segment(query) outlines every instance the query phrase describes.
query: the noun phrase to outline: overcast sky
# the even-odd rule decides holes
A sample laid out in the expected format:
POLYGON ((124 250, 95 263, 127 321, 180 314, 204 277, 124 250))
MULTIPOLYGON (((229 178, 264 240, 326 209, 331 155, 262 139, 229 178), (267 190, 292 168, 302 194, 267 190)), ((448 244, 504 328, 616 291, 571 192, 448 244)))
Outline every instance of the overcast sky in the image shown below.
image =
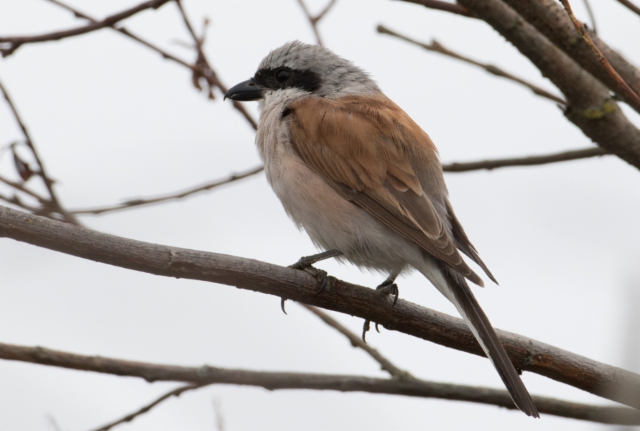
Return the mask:
MULTIPOLYGON (((637 312, 640 283, 640 175, 636 169, 612 156, 552 165, 447 175, 451 200, 472 241, 501 284, 473 289, 495 327, 522 334, 591 358, 640 372, 639 345, 627 316, 637 312)), ((192 87, 188 70, 107 29, 88 35, 21 48, 0 63, 0 76, 28 125, 65 206, 72 209, 116 203, 127 198, 167 193, 254 167, 260 163, 248 123, 219 96, 212 102, 192 87)), ((111 267, 4 239, 0 241, 0 342, 167 364, 386 376, 374 361, 305 310, 290 301, 286 317, 280 310, 279 298, 208 283, 163 278, 111 267)), ((425 41, 435 38, 449 49, 495 64, 553 91, 535 68, 485 23, 400 2, 340 0, 320 26, 326 46, 370 72, 383 90, 426 130, 439 148, 443 162, 541 154, 593 146, 577 128, 565 120, 558 107, 523 88, 456 61, 429 53, 374 31, 379 23, 425 41)), ((119 428, 123 430, 214 430, 214 398, 221 404, 227 430, 295 430, 478 429, 497 430, 600 429, 604 426, 546 416, 535 421, 518 412, 467 403, 366 394, 301 391, 270 392, 255 388, 215 386, 186 394, 119 428)), ((84 216, 81 221, 93 229, 139 240, 229 254, 285 265, 316 251, 306 235, 296 230, 262 175, 182 201, 99 216, 84 216)), ((5 361, 0 363, 0 430, 52 430, 51 416, 63 431, 91 429, 134 410, 178 384, 160 383, 5 361)), ((221 79, 230 86, 251 76, 262 58, 271 50, 294 38, 314 43, 312 32, 294 0, 244 1, 185 0, 185 7, 199 29, 205 16, 211 19, 205 49, 221 79)), ((384 329, 369 333, 368 342, 399 366, 426 380, 503 387, 490 361, 384 329)), ((82 21, 43 0, 7 0, 0 2, 0 35, 32 34, 78 26, 82 21)), ((194 54, 179 44, 190 40, 172 2, 157 11, 147 11, 126 21, 126 27, 191 62, 194 54)), ((613 0, 592 0, 601 38, 639 64, 640 22, 613 0)), ((398 280, 403 298, 456 316, 455 310, 423 277, 415 275, 398 280)), ((585 402, 606 404, 605 400, 527 372, 522 378, 532 393, 585 402)), ((383 277, 329 261, 318 265, 336 276, 361 285, 377 286, 383 277)), ((99 18, 135 5, 137 0, 74 0, 75 5, 99 18)), ((0 102, 0 146, 22 138, 6 105, 0 102)), ((362 319, 332 314, 357 333, 362 329, 362 319)), ((0 160, 0 174, 16 176, 6 151, 0 160)), ((577 14, 586 19, 581 2, 574 1, 577 14)), ((625 109, 632 121, 640 125, 639 116, 625 109)), ((312 10, 319 10, 324 2, 312 1, 312 10)), ((246 105, 257 117, 256 104, 246 105)))

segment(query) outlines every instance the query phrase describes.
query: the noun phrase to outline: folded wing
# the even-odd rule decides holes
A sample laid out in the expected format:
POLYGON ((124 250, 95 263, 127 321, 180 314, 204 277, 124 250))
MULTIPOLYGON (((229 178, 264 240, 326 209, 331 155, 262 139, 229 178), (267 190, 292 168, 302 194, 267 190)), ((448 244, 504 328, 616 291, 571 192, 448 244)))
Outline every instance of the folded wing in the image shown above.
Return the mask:
POLYGON ((459 248, 482 267, 493 280, 493 277, 478 256, 451 210, 450 220, 444 220, 434 206, 440 204, 445 212, 451 209, 445 195, 436 203, 424 190, 425 176, 429 175, 445 189, 435 147, 429 138, 407 114, 385 96, 355 97, 348 96, 337 99, 310 97, 292 102, 287 109, 292 144, 303 161, 344 197, 367 211, 387 226, 478 285, 483 285, 482 279, 472 271, 458 252, 459 248))

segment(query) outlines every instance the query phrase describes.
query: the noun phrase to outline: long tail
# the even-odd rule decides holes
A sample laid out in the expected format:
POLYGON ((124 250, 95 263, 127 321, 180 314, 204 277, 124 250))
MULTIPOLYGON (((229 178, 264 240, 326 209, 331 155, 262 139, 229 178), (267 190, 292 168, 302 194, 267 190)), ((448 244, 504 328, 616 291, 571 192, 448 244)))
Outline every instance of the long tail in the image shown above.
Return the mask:
POLYGON ((444 267, 436 268, 442 277, 435 276, 432 266, 428 271, 421 271, 456 307, 461 315, 469 326, 472 332, 488 357, 498 372, 516 406, 526 414, 538 418, 539 413, 530 395, 507 354, 490 322, 478 303, 464 278, 444 267))

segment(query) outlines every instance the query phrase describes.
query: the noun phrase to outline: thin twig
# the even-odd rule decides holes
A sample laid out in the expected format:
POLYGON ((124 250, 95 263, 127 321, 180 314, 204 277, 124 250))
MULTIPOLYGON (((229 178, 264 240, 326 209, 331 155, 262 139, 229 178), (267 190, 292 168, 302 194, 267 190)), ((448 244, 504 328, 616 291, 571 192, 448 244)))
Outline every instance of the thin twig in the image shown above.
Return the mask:
POLYGON ((327 324, 347 337, 353 346, 362 349, 372 357, 376 361, 380 364, 381 368, 389 373, 392 377, 399 378, 413 378, 413 376, 408 372, 397 367, 375 349, 371 347, 366 343, 357 335, 341 324, 326 313, 318 308, 313 306, 301 303, 299 304, 317 316, 327 324))
MULTIPOLYGON (((41 347, 27 347, 0 343, 0 358, 4 359, 121 376, 139 377, 149 382, 162 381, 176 381, 192 383, 192 385, 225 384, 261 387, 271 390, 293 389, 330 390, 345 392, 362 392, 376 394, 386 394, 465 401, 497 406, 511 409, 515 408, 506 390, 472 386, 443 383, 413 379, 375 378, 360 376, 320 374, 314 373, 271 372, 230 369, 209 366, 191 367, 146 363, 98 356, 88 356, 53 350, 41 347)), ((635 425, 640 424, 640 411, 626 407, 589 405, 533 395, 533 398, 540 412, 552 415, 601 423, 635 425)))
MULTIPOLYGON (((226 93, 228 89, 219 79, 213 70, 210 70, 213 74, 198 65, 193 65, 173 55, 150 42, 132 33, 127 28, 121 27, 107 26, 110 28, 124 35, 158 53, 164 58, 175 62, 189 69, 194 73, 199 74, 205 78, 211 86, 218 87, 222 93, 226 93)), ((58 0, 46 0, 51 3, 61 7, 71 12, 76 16, 94 22, 98 21, 76 9, 58 0)), ((244 107, 240 102, 233 101, 234 108, 247 120, 255 131, 257 128, 257 122, 252 116, 244 107)))
POLYGON ((424 6, 431 9, 449 12, 455 14, 471 18, 475 18, 467 8, 458 4, 437 0, 403 0, 408 3, 412 3, 424 6))
POLYGON ((434 39, 430 44, 424 43, 400 34, 382 25, 378 25, 377 31, 382 34, 387 34, 421 47, 426 50, 439 53, 459 60, 464 62, 481 68, 494 75, 499 76, 520 84, 528 88, 538 95, 563 105, 566 105, 566 101, 560 97, 553 94, 539 87, 501 69, 491 64, 481 63, 447 49, 434 39))
POLYGON ((521 157, 522 158, 513 158, 497 159, 473 162, 443 164, 443 171, 448 172, 463 172, 481 170, 490 170, 498 168, 520 166, 534 166, 567 161, 601 156, 611 154, 602 148, 597 147, 585 149, 568 151, 549 155, 521 157))
POLYGON ((15 195, 11 197, 7 196, 3 194, 0 194, 0 200, 24 209, 35 214, 41 214, 44 216, 48 216, 48 214, 42 214, 42 207, 37 207, 29 205, 23 202, 15 195))
MULTIPOLYGON (((611 154, 602 148, 587 148, 589 149, 574 150, 546 155, 498 159, 493 159, 471 162, 455 162, 442 165, 443 171, 454 173, 481 170, 491 170, 500 168, 520 166, 534 166, 601 156, 611 154)), ((186 190, 157 197, 131 199, 119 204, 109 206, 71 210, 70 212, 77 215, 95 215, 129 209, 140 206, 166 202, 183 198, 201 192, 210 190, 248 177, 262 172, 264 168, 260 166, 239 174, 235 174, 227 178, 206 183, 203 185, 195 186, 186 190)))
POLYGON ((317 22, 321 21, 324 17, 332 8, 335 4, 337 0, 330 0, 323 9, 323 10, 318 13, 314 18, 315 22, 317 22))
POLYGON ((122 210, 129 209, 140 206, 153 204, 175 200, 184 198, 197 193, 210 190, 220 186, 235 182, 262 172, 264 168, 260 166, 239 174, 234 174, 227 178, 221 180, 217 180, 187 189, 187 190, 156 197, 132 199, 116 205, 96 208, 91 208, 72 210, 72 213, 78 215, 97 215, 122 210))
POLYGON ((597 35, 597 28, 596 23, 595 16, 593 11, 589 0, 583 0, 584 2, 585 7, 589 16, 593 33, 597 35))
POLYGON ((304 0, 297 0, 302 10, 310 24, 314 33, 316 40, 318 45, 323 45, 322 39, 318 28, 318 24, 322 19, 330 10, 335 4, 337 0, 330 0, 321 12, 314 16, 310 12, 304 0))
POLYGON ((137 417, 148 412, 153 408, 164 401, 175 396, 176 397, 187 391, 201 388, 206 385, 200 384, 191 384, 177 388, 161 396, 150 403, 127 415, 120 419, 114 421, 95 429, 95 431, 107 431, 116 426, 133 420, 137 417))
POLYGON ((214 431, 225 431, 225 422, 223 413, 220 401, 219 400, 214 398, 213 401, 213 407, 215 416, 216 426, 216 430, 214 431))
POLYGON ((640 7, 639 7, 628 0, 618 0, 621 4, 625 6, 632 11, 637 14, 640 15, 640 7))
MULTIPOLYGON (((179 10, 185 24, 195 43, 195 45, 198 55, 197 66, 199 66, 198 70, 204 78, 208 81, 209 85, 219 88, 223 94, 227 93, 228 89, 220 80, 211 65, 202 49, 202 39, 197 36, 183 8, 180 0, 176 0, 179 10)), ((235 109, 242 113, 245 118, 249 121, 253 128, 257 130, 257 124, 240 102, 233 100, 232 102, 235 109)))
POLYGON ((38 166, 38 174, 42 179, 50 196, 50 208, 59 213, 65 222, 78 225, 80 224, 73 214, 71 214, 62 207, 53 186, 54 182, 47 173, 42 160, 40 157, 29 132, 24 122, 19 114, 15 105, 1 81, 0 83, 0 90, 3 94, 6 101, 15 119, 25 138, 27 146, 29 147, 38 166))
POLYGON ((592 51, 600 64, 615 81, 618 87, 617 91, 631 104, 635 106, 635 109, 640 109, 640 97, 617 72, 595 44, 584 26, 575 16, 568 0, 560 0, 577 31, 592 51))
POLYGON ((15 189, 24 193, 38 200, 41 204, 49 206, 51 202, 45 198, 34 192, 30 190, 24 185, 6 178, 0 175, 0 181, 15 189))
POLYGON ((42 42, 55 41, 70 37, 89 33, 106 27, 110 27, 114 25, 118 22, 145 10, 154 8, 155 10, 171 0, 150 0, 131 8, 110 16, 101 21, 97 21, 85 26, 68 30, 55 32, 32 36, 8 36, 0 37, 0 44, 9 44, 9 47, 0 49, 0 53, 5 57, 11 54, 18 48, 24 44, 42 42))
MULTIPOLYGON (((5 237, 78 257, 127 269, 166 277, 197 280, 226 285, 300 302, 355 316, 378 323, 384 327, 445 346, 484 357, 484 352, 463 320, 399 299, 394 307, 387 296, 381 292, 329 277, 329 287, 321 295, 317 294, 319 285, 318 279, 306 272, 254 260, 221 254, 148 243, 98 232, 0 206, 0 237, 5 237)), ((524 336, 496 329, 500 341, 515 366, 523 371, 534 372, 602 397, 633 407, 640 408, 638 393, 640 375, 578 355, 524 336)))

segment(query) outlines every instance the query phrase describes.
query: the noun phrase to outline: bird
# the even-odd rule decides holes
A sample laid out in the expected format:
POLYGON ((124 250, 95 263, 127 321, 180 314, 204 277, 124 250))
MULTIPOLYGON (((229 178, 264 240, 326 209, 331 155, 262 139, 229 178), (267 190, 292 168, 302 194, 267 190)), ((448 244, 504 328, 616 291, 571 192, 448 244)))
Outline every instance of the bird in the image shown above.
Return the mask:
POLYGON ((455 306, 499 374, 516 407, 529 416, 539 417, 536 406, 466 281, 483 287, 483 280, 467 264, 461 253, 477 264, 492 281, 496 280, 478 254, 454 212, 449 198, 437 149, 431 139, 410 116, 384 94, 367 72, 323 46, 291 41, 270 52, 261 62, 253 77, 230 88, 224 97, 237 101, 259 101, 260 116, 255 141, 270 185, 293 222, 307 233, 314 244, 325 251, 319 258, 330 257, 390 275, 380 287, 391 287, 397 276, 414 269, 421 273, 455 306))

